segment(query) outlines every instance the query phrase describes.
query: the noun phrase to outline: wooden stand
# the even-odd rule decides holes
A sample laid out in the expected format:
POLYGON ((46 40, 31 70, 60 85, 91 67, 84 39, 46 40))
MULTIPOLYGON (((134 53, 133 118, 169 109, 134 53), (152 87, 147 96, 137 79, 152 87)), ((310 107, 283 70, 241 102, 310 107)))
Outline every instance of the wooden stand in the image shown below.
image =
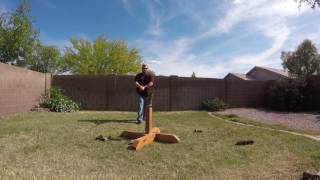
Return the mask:
POLYGON ((135 150, 141 150, 146 145, 153 143, 154 141, 166 143, 176 143, 180 142, 180 140, 176 135, 172 134, 168 134, 160 133, 160 129, 155 127, 153 129, 152 124, 152 106, 148 106, 146 123, 145 126, 145 133, 127 131, 123 131, 120 136, 124 138, 130 139, 134 139, 129 146, 131 148, 135 150))

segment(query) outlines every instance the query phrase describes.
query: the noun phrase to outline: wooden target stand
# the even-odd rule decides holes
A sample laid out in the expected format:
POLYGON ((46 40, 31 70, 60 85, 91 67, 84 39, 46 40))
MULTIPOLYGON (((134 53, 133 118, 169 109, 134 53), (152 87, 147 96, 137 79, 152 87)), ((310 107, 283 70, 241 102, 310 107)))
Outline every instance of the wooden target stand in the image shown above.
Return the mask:
POLYGON ((121 133, 120 137, 122 137, 128 139, 133 139, 129 145, 129 149, 139 150, 143 149, 144 146, 152 143, 155 141, 165 143, 179 143, 180 139, 174 134, 170 134, 160 133, 160 129, 156 127, 152 128, 152 105, 148 105, 146 122, 145 127, 145 133, 140 132, 124 131, 121 133))

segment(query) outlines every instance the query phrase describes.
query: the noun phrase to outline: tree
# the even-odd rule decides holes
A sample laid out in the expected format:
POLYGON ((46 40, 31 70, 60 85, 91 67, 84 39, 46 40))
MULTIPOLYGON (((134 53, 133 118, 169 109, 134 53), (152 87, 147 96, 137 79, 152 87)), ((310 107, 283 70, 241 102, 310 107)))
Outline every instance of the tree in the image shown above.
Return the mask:
POLYGON ((292 52, 282 52, 281 58, 283 62, 282 64, 284 68, 284 69, 288 69, 290 75, 294 77, 303 77, 315 74, 319 74, 320 72, 320 57, 314 44, 309 40, 305 40, 297 47, 296 51, 292 52))
POLYGON ((313 9, 318 8, 320 7, 320 0, 295 0, 297 3, 298 1, 301 7, 301 4, 305 3, 313 9))
POLYGON ((97 75, 106 74, 123 75, 132 72, 138 72, 140 65, 141 57, 138 50, 134 48, 132 49, 129 48, 126 42, 114 40, 115 41, 107 41, 103 36, 99 36, 93 43, 89 40, 79 39, 71 39, 70 41, 73 47, 67 47, 65 50, 63 60, 64 58, 64 66, 66 70, 74 74, 93 74, 97 75))
POLYGON ((37 43, 35 46, 31 56, 24 63, 27 68, 40 72, 47 73, 56 73, 60 70, 61 60, 61 54, 58 48, 54 46, 44 45, 39 44, 41 43, 37 43))
POLYGON ((38 41, 38 31, 34 30, 32 26, 31 7, 26 0, 23 0, 21 4, 17 8, 14 12, 7 14, 1 14, 0 27, 0 62, 14 64, 18 65, 23 66, 23 62, 27 57, 31 55, 34 44, 38 41))
POLYGON ((196 76, 195 72, 192 72, 191 76, 192 78, 196 78, 196 76))

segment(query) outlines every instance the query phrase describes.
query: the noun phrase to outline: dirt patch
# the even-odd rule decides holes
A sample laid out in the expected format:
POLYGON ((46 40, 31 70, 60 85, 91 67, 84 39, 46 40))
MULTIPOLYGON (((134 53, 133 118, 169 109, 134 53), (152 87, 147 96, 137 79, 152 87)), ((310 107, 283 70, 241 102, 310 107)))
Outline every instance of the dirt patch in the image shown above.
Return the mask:
POLYGON ((232 108, 226 110, 220 113, 227 114, 235 114, 241 117, 243 117, 251 119, 255 121, 270 124, 279 124, 287 126, 291 128, 299 129, 312 130, 320 130, 320 112, 283 112, 273 111, 265 109, 245 108, 232 108))
POLYGON ((48 108, 44 108, 39 106, 35 106, 29 111, 38 112, 50 112, 50 109, 48 108))

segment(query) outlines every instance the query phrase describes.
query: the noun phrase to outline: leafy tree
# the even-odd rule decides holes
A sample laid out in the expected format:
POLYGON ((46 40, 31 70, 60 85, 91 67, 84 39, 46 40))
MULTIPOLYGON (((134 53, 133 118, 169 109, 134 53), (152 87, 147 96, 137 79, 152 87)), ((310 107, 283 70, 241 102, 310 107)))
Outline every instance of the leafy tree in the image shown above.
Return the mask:
POLYGON ((319 8, 320 6, 320 0, 296 0, 294 1, 298 1, 301 7, 301 4, 305 3, 311 7, 312 9, 319 8))
POLYGON ((108 74, 121 75, 126 74, 132 72, 136 72, 139 70, 141 57, 138 50, 134 48, 132 49, 129 48, 126 42, 122 41, 107 41, 103 36, 99 36, 93 43, 89 40, 79 39, 71 39, 70 41, 73 47, 67 47, 65 50, 63 60, 64 58, 64 66, 66 70, 74 74, 108 74))
POLYGON ((61 64, 61 56, 60 52, 58 48, 54 46, 45 45, 41 45, 39 42, 34 48, 34 49, 31 56, 24 63, 27 68, 40 72, 47 73, 54 73, 58 72, 61 64))
POLYGON ((282 64, 284 68, 289 70, 289 74, 294 77, 303 77, 314 74, 319 74, 320 70, 320 57, 314 44, 309 40, 305 40, 297 47, 296 51, 292 52, 282 52, 281 58, 283 62, 282 64))
POLYGON ((196 76, 195 72, 192 72, 191 76, 192 78, 196 78, 196 76))
POLYGON ((34 44, 38 41, 38 31, 34 30, 32 26, 31 7, 26 0, 23 0, 21 4, 17 8, 14 12, 7 14, 1 14, 0 27, 0 62, 14 64, 22 66, 24 64, 23 62, 27 57, 31 55, 34 44))

